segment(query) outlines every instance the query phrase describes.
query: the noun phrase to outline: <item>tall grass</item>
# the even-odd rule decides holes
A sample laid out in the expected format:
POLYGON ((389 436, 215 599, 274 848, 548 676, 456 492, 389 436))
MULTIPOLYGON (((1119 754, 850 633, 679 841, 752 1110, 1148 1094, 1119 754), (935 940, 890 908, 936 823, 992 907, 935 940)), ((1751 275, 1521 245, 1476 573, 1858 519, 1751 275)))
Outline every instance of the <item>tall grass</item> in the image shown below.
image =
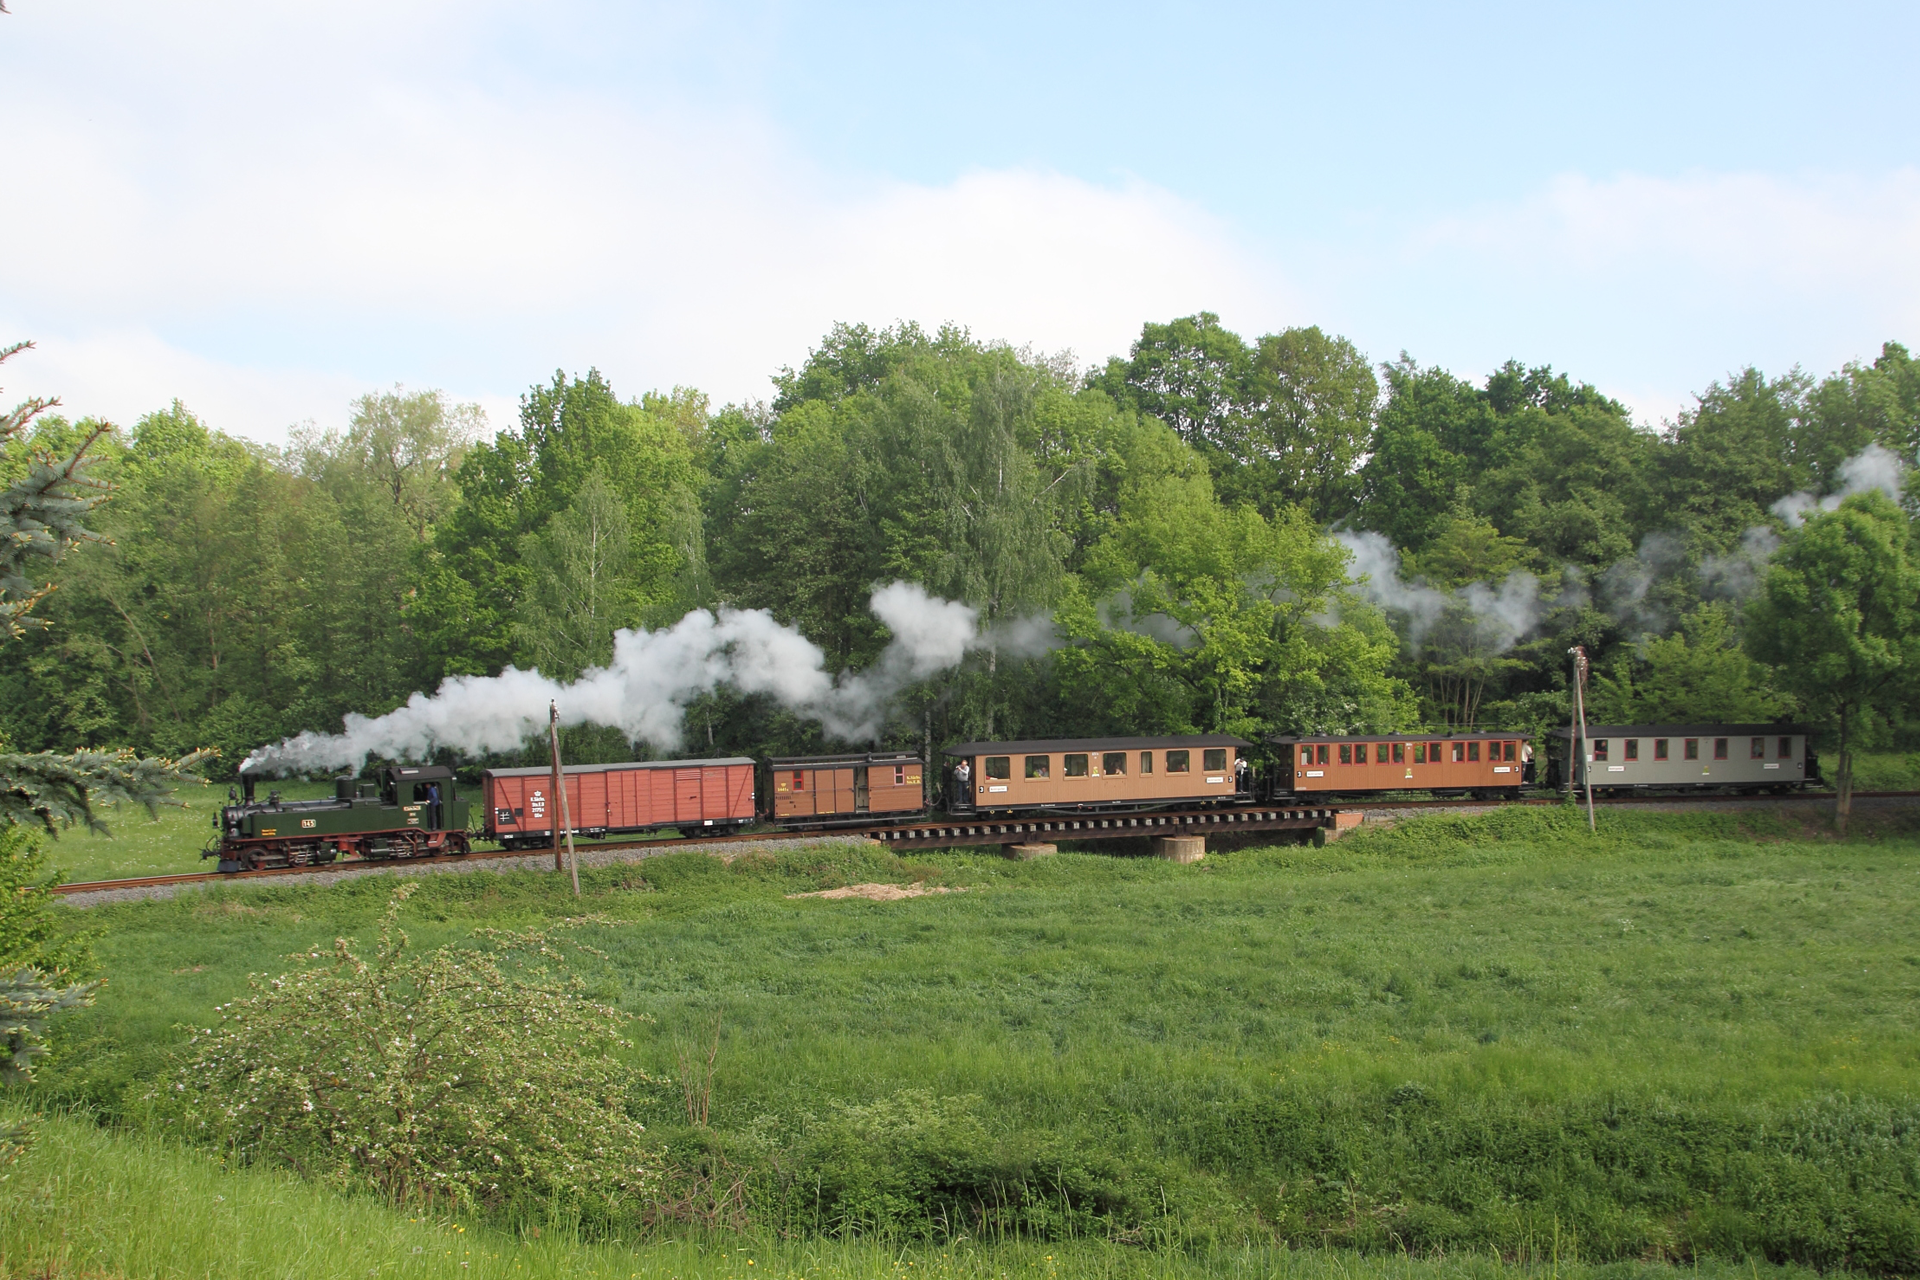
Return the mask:
MULTIPOLYGON (((109 1276, 127 1280, 360 1280, 371 1275, 399 1280, 585 1280, 765 1280, 769 1278, 993 1280, 1014 1276, 1173 1280, 1214 1276, 1226 1280, 1434 1280, 1634 1280, 1649 1267, 1597 1268, 1568 1247, 1522 1266, 1470 1254, 1437 1259, 1265 1246, 1193 1254, 1149 1251, 1090 1242, 981 1244, 964 1240, 923 1247, 831 1240, 790 1241, 734 1236, 644 1242, 584 1241, 551 1228, 537 1234, 413 1213, 315 1188, 285 1173, 223 1167, 215 1157, 148 1136, 117 1135, 58 1115, 42 1121, 36 1146, 0 1180, 0 1276, 109 1276)), ((1700 1269, 1707 1280, 1789 1280, 1795 1270, 1742 1262, 1700 1269)))
MULTIPOLYGON (((1905 817, 1876 815, 1876 838, 1830 839, 1820 814, 1604 814, 1596 837, 1578 814, 1551 809, 1423 820, 1328 845, 1219 853, 1190 868, 1139 858, 1065 854, 1025 865, 966 850, 900 860, 884 852, 823 848, 725 863, 693 854, 586 872, 597 993, 658 1019, 636 1053, 661 1086, 634 1105, 676 1159, 690 1201, 720 1173, 744 1183, 754 1227, 809 1238, 1122 1240, 1208 1253, 1278 1240, 1391 1251, 1546 1258, 1558 1242, 1588 1259, 1757 1255, 1884 1272, 1920 1271, 1920 1146, 1910 1093, 1920 1049, 1920 848, 1905 817), (721 1028, 709 1126, 690 1123, 674 1045, 708 1037, 721 1028), (934 880, 966 891, 893 903, 787 898, 786 894, 860 880, 934 880)), ((97 1008, 71 1021, 49 1094, 137 1122, 141 1097, 195 1021, 290 951, 369 929, 386 889, 372 877, 328 890, 249 886, 74 914, 104 932, 97 946, 112 978, 97 1008)), ((471 929, 581 913, 564 887, 535 872, 430 878, 409 906, 408 930, 425 946, 471 929)))

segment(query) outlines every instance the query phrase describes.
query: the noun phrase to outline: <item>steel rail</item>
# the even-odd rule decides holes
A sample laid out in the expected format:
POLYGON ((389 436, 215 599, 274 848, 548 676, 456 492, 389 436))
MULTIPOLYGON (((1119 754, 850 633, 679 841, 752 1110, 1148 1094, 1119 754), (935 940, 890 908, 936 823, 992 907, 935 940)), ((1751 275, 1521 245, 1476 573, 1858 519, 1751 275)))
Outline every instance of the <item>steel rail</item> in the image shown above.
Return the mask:
MULTIPOLYGON (((1177 834, 1196 835, 1327 827, 1338 812, 1420 809, 1496 808, 1513 805, 1548 806, 1563 803, 1562 797, 1533 794, 1509 799, 1329 800, 1318 803, 1273 804, 1152 813, 972 819, 872 827, 824 827, 810 830, 714 834, 581 844, 582 852, 656 849, 667 852, 679 846, 801 840, 844 836, 863 837, 895 849, 922 849, 995 844, 1050 843, 1177 834)), ((53 885, 52 893, 66 895, 335 872, 357 873, 408 867, 459 866, 510 858, 547 857, 546 849, 514 849, 414 858, 356 859, 250 871, 188 873, 53 885)), ((1772 804, 1835 799, 1833 792, 1798 792, 1785 795, 1705 795, 1697 794, 1596 796, 1598 805, 1729 803, 1772 804)), ((1920 798, 1920 791, 1855 792, 1854 799, 1920 798)))

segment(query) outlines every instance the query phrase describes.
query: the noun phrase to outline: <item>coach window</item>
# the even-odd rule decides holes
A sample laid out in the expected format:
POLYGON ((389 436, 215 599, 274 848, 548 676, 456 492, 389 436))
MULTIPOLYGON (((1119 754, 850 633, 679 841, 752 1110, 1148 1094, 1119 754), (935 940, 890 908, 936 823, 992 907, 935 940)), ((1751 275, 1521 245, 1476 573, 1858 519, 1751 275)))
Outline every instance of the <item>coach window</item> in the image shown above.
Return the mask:
POLYGON ((1779 737, 1778 742, 1778 758, 1783 759, 1792 758, 1792 739, 1788 737, 1779 737))
POLYGON ((1442 761, 1441 744, 1437 742, 1428 743, 1428 758, 1431 763, 1439 763, 1442 761))
POLYGON ((1004 756, 994 756, 985 758, 985 775, 988 779, 1007 780, 1010 776, 1010 757, 1004 756))
POLYGON ((1689 738, 1683 741, 1683 758, 1690 761, 1699 759, 1699 739, 1689 738))
POLYGON ((1469 762, 1478 762, 1480 758, 1480 744, 1477 740, 1467 743, 1467 758, 1469 762))
POLYGON ((1461 742, 1456 741, 1451 744, 1452 750, 1452 761, 1457 763, 1464 761, 1464 754, 1465 744, 1461 742))
POLYGON ((1659 761, 1666 761, 1669 757, 1669 739, 1660 738, 1654 740, 1654 760, 1659 761))
POLYGON ((1515 761, 1517 745, 1515 742, 1509 741, 1504 744, 1504 759, 1509 762, 1515 761))
POLYGON ((1637 761, 1639 757, 1639 739, 1628 739, 1624 740, 1623 759, 1629 761, 1637 761))
MULTIPOLYGON (((1388 763, 1389 759, 1390 744, 1382 742, 1377 745, 1376 754, 1376 762, 1382 764, 1388 763)), ((1394 754, 1397 756, 1397 749, 1394 754)))
POLYGON ((1719 760, 1724 760, 1728 758, 1728 738, 1716 738, 1714 745, 1714 759, 1719 760))
POLYGON ((1127 772, 1127 757, 1125 752, 1107 752, 1102 755, 1102 772, 1107 775, 1115 775, 1124 776, 1127 772))
POLYGON ((1167 751, 1165 763, 1167 773, 1184 773, 1189 772, 1190 753, 1185 750, 1167 751))
POLYGON ((1590 742, 1594 761, 1608 761, 1610 740, 1597 739, 1590 742))
POLYGON ((1089 775, 1089 755, 1084 753, 1064 754, 1063 761, 1063 767, 1064 775, 1068 777, 1084 777, 1089 775))
POLYGON ((1149 775, 1154 772, 1154 765, 1153 752, 1143 750, 1140 754, 1140 774, 1149 775))
POLYGON ((805 790, 805 773, 801 771, 793 771, 791 778, 791 790, 797 792, 805 790))
POLYGON ((1216 772, 1223 771, 1226 767, 1226 752, 1224 748, 1204 749, 1203 756, 1203 769, 1208 772, 1216 772))
POLYGON ((1339 763, 1345 765, 1349 765, 1353 763, 1352 754, 1352 744, 1340 744, 1338 748, 1338 753, 1339 763))
MULTIPOLYGON (((1405 743, 1394 743, 1392 746, 1392 762, 1396 764, 1402 764, 1405 760, 1405 743)), ((1385 748, 1383 744, 1383 753, 1385 748)))
POLYGON ((1050 755, 1030 755, 1025 757, 1025 778, 1030 779, 1047 779, 1050 775, 1050 755))
POLYGON ((1413 746, 1413 763, 1422 764, 1426 762, 1426 744, 1422 743, 1415 743, 1413 746))
POLYGON ((900 786, 905 785, 905 770, 904 766, 894 766, 894 786, 900 786))
POLYGON ((1750 759, 1765 759, 1765 737, 1752 737, 1750 743, 1750 759))

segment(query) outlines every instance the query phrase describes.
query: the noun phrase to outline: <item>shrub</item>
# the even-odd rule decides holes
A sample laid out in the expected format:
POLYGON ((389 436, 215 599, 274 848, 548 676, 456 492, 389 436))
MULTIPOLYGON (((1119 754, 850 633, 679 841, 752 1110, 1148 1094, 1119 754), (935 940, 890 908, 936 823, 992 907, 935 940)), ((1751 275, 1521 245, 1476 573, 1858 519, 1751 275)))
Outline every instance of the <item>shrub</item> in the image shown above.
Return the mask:
MULTIPOLYGON (((13 1084, 31 1080, 34 1060, 49 1053, 48 1024, 55 1014, 90 1004, 96 984, 71 980, 91 968, 92 960, 85 936, 64 933, 54 915, 47 871, 47 855, 34 832, 17 826, 0 825, 0 1083, 13 1084)), ((17 1158, 31 1140, 31 1127, 24 1123, 0 1124, 0 1166, 17 1158)))
POLYGON ((173 1083, 172 1099, 189 1129, 227 1144, 243 1161, 274 1159, 343 1187, 367 1187, 403 1202, 486 1209, 563 1210, 604 1221, 632 1215, 655 1174, 655 1159, 643 1145, 642 1126, 627 1113, 626 1097, 645 1078, 610 1057, 628 1015, 585 998, 554 938, 539 932, 476 931, 484 947, 456 946, 414 953, 396 922, 408 885, 389 902, 375 956, 363 959, 350 939, 337 939, 330 955, 313 950, 294 974, 250 980, 254 995, 222 1007, 220 1026, 196 1031, 193 1055, 173 1083))

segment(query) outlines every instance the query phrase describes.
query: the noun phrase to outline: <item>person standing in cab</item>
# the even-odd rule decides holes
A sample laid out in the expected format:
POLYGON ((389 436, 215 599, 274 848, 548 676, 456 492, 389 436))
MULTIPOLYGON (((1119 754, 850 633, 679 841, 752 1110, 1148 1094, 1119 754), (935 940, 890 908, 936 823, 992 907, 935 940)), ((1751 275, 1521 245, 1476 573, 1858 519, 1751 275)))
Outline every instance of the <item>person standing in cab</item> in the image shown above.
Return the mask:
POLYGON ((428 825, 430 829, 440 829, 442 825, 441 796, 437 781, 429 784, 427 795, 428 809, 428 825))

